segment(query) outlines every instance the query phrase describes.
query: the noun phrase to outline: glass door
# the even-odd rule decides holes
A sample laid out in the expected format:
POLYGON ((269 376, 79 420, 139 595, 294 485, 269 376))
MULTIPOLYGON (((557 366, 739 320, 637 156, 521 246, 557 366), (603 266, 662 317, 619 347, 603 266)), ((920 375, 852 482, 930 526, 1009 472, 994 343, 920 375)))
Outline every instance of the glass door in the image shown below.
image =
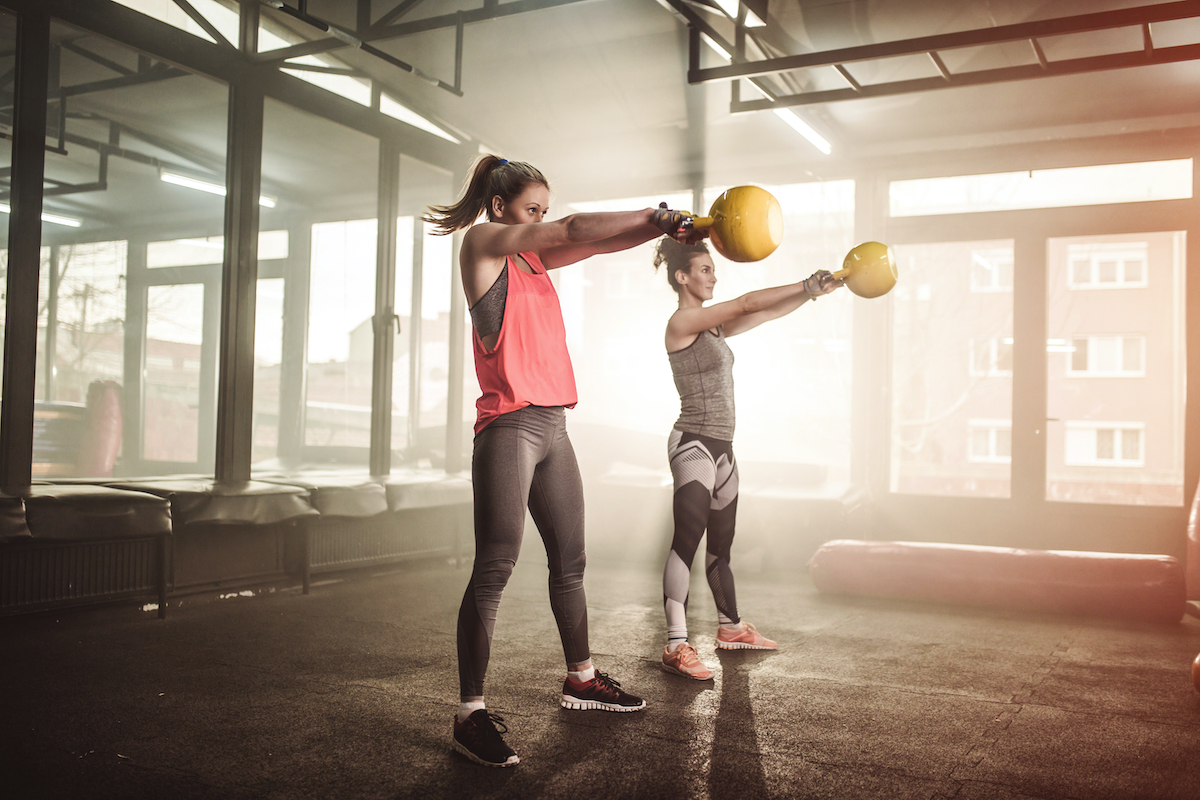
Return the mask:
POLYGON ((892 373, 891 492, 951 496, 1010 497, 1011 491, 1013 352, 1013 240, 969 241, 895 245, 894 251, 901 280, 893 291, 892 373))
POLYGON ((1178 231, 1052 238, 1047 241, 1048 290, 1046 499, 1063 502, 1175 506, 1184 505, 1185 321, 1186 234, 1178 231))
POLYGON ((214 466, 216 399, 217 341, 220 313, 220 289, 224 243, 222 235, 148 242, 145 246, 145 269, 130 269, 130 303, 135 309, 130 317, 143 319, 139 450, 140 474, 212 473, 214 466))

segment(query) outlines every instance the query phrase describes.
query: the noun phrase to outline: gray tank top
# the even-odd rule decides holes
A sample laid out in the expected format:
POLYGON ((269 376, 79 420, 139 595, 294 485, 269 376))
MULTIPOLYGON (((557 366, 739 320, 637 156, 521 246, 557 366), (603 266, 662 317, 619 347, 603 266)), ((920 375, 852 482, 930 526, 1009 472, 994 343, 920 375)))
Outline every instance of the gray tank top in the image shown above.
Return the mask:
POLYGON ((675 425, 677 430, 732 442, 735 424, 734 390, 732 370, 735 357, 726 343, 722 328, 715 334, 707 330, 700 333, 692 344, 668 355, 674 379, 681 401, 681 413, 675 425))

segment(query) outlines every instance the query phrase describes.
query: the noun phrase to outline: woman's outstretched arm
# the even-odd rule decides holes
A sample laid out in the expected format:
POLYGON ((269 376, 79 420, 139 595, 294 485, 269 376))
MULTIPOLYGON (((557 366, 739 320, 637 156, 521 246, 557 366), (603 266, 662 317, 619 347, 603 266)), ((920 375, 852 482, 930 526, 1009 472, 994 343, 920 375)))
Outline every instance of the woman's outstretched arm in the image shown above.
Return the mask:
POLYGON ((685 346, 702 331, 724 326, 725 335, 729 336, 749 330, 767 321, 789 314, 814 297, 829 293, 841 285, 841 281, 832 280, 829 272, 819 271, 806 280, 792 284, 753 291, 731 300, 709 306, 680 309, 672 315, 667 328, 667 348, 673 350, 685 346), (679 347, 671 347, 674 342, 679 347))

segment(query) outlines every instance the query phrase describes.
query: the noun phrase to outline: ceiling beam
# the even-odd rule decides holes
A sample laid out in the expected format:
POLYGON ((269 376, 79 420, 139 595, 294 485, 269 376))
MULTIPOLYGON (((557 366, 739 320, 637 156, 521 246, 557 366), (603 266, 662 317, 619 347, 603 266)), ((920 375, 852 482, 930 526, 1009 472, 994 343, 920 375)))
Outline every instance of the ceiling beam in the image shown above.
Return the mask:
POLYGON ((941 89, 983 85, 1069 75, 1195 60, 1200 60, 1200 44, 1155 49, 1150 57, 1141 51, 1025 65, 946 76, 942 74, 934 77, 877 84, 853 84, 851 88, 818 91, 779 96, 774 99, 738 101, 731 104, 731 112, 737 113, 866 98, 873 98, 941 89))
MULTIPOLYGON (((1021 41, 1035 41, 1041 38, 1083 33, 1200 17, 1200 0, 1180 0, 1173 2, 967 31, 753 61, 732 64, 725 66, 689 70, 688 81, 693 84, 758 76, 787 71, 825 67, 904 56, 921 55, 956 49, 1021 41)), ((673 5, 683 5, 682 0, 665 0, 673 5)))
POLYGON ((219 45, 226 47, 233 48, 234 46, 204 15, 199 12, 186 0, 174 0, 175 5, 181 9, 215 41, 219 45))
MULTIPOLYGON (((363 43, 376 42, 424 32, 448 28, 579 3, 593 0, 514 0, 500 4, 486 1, 483 7, 430 17, 406 23, 400 23, 381 26, 378 22, 365 31, 339 32, 348 33, 363 43)), ((330 51, 355 45, 334 34, 330 37, 303 43, 259 54, 260 60, 274 62, 296 57, 330 51)), ((273 7, 290 16, 301 18, 296 10, 289 7, 281 2, 264 2, 269 7, 273 7)), ((402 3, 384 17, 389 19, 393 12, 402 13, 411 7, 412 3, 402 3)), ((319 21, 328 27, 336 28, 323 20, 319 21)))

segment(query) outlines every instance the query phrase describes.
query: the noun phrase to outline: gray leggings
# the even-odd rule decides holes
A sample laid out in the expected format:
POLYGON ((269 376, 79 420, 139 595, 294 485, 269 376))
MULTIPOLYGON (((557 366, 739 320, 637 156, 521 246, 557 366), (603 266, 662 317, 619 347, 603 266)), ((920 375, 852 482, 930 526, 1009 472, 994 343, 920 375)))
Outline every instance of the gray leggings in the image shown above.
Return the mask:
POLYGON ((472 466, 476 552, 472 574, 459 610, 457 637, 461 700, 481 699, 500 598, 520 553, 527 506, 544 542, 548 560, 550 604, 558 626, 567 665, 575 665, 589 660, 586 600, 583 583, 585 563, 583 489, 575 453, 565 430, 565 409, 529 406, 496 418, 475 436, 472 466))

